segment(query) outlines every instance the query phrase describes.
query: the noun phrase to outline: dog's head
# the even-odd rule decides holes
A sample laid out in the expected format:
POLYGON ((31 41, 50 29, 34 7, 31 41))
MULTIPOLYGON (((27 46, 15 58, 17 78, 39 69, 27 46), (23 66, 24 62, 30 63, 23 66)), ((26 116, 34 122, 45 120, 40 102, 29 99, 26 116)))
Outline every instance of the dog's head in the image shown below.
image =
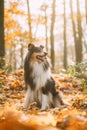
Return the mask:
POLYGON ((41 45, 38 47, 30 43, 28 46, 28 50, 30 54, 30 59, 31 61, 41 63, 45 61, 46 59, 47 53, 42 49, 45 48, 41 45))

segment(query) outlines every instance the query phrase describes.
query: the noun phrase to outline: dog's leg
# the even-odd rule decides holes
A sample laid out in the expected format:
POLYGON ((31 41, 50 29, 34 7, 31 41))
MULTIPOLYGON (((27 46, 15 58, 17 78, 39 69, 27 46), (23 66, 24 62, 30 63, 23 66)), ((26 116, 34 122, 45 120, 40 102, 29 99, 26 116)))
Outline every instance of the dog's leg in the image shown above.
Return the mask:
POLYGON ((30 101, 31 93, 31 89, 28 87, 30 86, 28 86, 25 98, 25 102, 23 107, 26 109, 28 106, 30 101))
POLYGON ((41 110, 44 110, 49 108, 49 99, 48 95, 44 94, 42 94, 42 103, 41 110))
MULTIPOLYGON (((46 93, 42 93, 42 103, 41 110, 43 110, 51 108, 53 105, 53 97, 52 93, 49 92, 49 93, 44 94, 46 93)), ((43 90, 43 92, 44 92, 44 91, 43 90)))

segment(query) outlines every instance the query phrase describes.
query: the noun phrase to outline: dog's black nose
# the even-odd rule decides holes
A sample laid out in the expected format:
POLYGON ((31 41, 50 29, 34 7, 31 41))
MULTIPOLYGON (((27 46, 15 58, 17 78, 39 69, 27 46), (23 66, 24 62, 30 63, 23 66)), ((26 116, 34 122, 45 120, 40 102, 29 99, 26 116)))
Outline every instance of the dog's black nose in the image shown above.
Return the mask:
POLYGON ((49 53, 45 52, 44 52, 45 56, 49 53))

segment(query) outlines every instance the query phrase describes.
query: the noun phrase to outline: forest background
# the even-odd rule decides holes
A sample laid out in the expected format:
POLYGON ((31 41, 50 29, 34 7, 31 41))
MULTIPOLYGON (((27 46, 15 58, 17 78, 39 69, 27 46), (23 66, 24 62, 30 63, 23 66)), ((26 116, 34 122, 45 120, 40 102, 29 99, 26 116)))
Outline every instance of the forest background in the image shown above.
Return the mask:
POLYGON ((4 65, 12 70, 14 70, 23 67, 23 64, 25 56, 27 52, 27 47, 28 43, 32 43, 36 45, 44 45, 46 50, 48 54, 51 59, 52 67, 54 70, 58 71, 62 68, 66 68, 70 65, 71 65, 82 62, 82 61, 86 61, 87 57, 87 0, 56 0, 24 0, 4 0, 6 1, 2 0, 0 2, 0 54, 0 68, 2 68, 5 60, 6 65, 4 65))
POLYGON ((48 129, 55 130, 87 130, 87 0, 0 0, 0 130, 32 130, 50 130, 48 129), (62 98, 65 104, 56 108, 50 109, 43 111, 41 109, 37 108, 36 103, 31 103, 26 111, 23 106, 25 99, 25 92, 24 73, 23 68, 25 56, 27 52, 27 47, 29 43, 39 46, 40 45, 44 45, 46 51, 47 51, 51 61, 53 71, 52 75, 55 81, 56 92, 60 92, 62 98))

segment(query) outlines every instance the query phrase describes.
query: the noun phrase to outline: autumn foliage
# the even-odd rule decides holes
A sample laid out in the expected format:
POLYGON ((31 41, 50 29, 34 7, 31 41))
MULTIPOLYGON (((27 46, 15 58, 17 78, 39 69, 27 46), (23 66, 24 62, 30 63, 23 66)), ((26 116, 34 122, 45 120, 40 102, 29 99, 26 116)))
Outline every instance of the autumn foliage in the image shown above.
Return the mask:
POLYGON ((13 2, 9 0, 9 5, 7 0, 5 3, 4 14, 4 26, 5 30, 4 31, 5 48, 6 54, 4 60, 6 64, 0 71, 0 130, 59 130, 87 130, 87 63, 83 63, 75 65, 71 65, 67 70, 62 70, 63 73, 53 74, 56 84, 56 90, 60 92, 64 102, 64 105, 57 108, 50 109, 42 111, 36 107, 35 102, 29 105, 29 107, 25 110, 23 108, 25 93, 26 92, 24 80, 24 73, 23 69, 15 70, 23 67, 24 60, 24 56, 26 53, 26 47, 30 42, 32 38, 32 44, 43 44, 47 50, 49 57, 52 52, 51 58, 53 62, 53 67, 54 69, 54 64, 56 63, 55 69, 56 73, 63 67, 63 62, 66 62, 65 69, 73 60, 75 63, 75 57, 77 62, 81 62, 82 60, 86 60, 87 44, 87 38, 86 40, 87 35, 86 31, 87 27, 87 10, 83 12, 83 7, 85 7, 86 0, 83 1, 83 4, 80 2, 75 5, 76 2, 70 0, 70 3, 62 1, 57 1, 53 8, 53 19, 52 16, 52 2, 45 4, 44 2, 39 9, 37 14, 33 14, 31 11, 32 6, 30 6, 30 12, 24 10, 23 5, 26 9, 27 5, 26 1, 21 1, 13 2), (55 34, 50 37, 50 33, 55 34), (64 49, 64 43, 66 43, 65 50, 64 49), (52 42, 55 41, 54 44, 49 44, 52 42), (73 12, 76 7, 77 11, 73 12), (54 24, 55 20, 55 27, 53 30, 54 24), (69 63, 67 65, 67 58, 69 63), (81 14, 79 13, 81 9, 81 14), (84 54, 82 58, 82 53, 84 54), (68 12, 69 7, 70 11, 68 12), (65 61, 62 60, 65 58, 65 61), (24 24, 22 23, 24 20, 24 24), (58 13, 57 11, 58 8, 58 13), (54 62, 55 58, 55 63, 54 62))
POLYGON ((65 105, 58 108, 50 109, 43 111, 42 111, 39 109, 37 109, 35 103, 30 104, 30 105, 27 110, 24 110, 23 107, 25 91, 24 76, 23 70, 21 69, 22 70, 17 70, 14 72, 10 74, 6 74, 4 71, 0 71, 0 130, 41 130, 39 129, 46 130, 50 130, 48 129, 57 130, 64 130, 62 129, 69 130, 87 130, 87 105, 86 101, 87 97, 86 91, 84 89, 85 86, 80 82, 81 80, 82 79, 74 78, 71 76, 64 74, 53 74, 53 76, 56 82, 56 88, 58 92, 59 90, 64 101, 65 105))

